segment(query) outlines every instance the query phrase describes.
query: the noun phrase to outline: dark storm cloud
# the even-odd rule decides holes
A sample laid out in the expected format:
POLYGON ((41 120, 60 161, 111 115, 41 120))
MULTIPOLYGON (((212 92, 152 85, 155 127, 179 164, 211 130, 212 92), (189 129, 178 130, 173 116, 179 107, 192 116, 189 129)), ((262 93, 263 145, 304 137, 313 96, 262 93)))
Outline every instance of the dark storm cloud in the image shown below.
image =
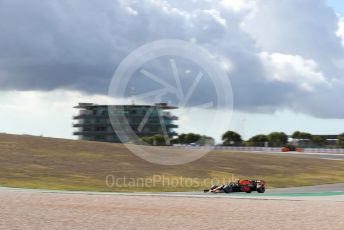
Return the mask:
MULTIPOLYGON (((236 5, 231 8, 231 1, 177 1, 147 0, 141 1, 87 0, 53 0, 49 1, 33 0, 28 1, 10 0, 1 0, 0 5, 0 86, 1 90, 37 90, 70 89, 93 93, 106 94, 113 74, 120 62, 134 49, 148 42, 160 39, 179 39, 196 41, 214 55, 218 61, 229 65, 228 75, 232 83, 236 109, 255 112, 270 112, 280 108, 290 108, 320 117, 344 117, 344 109, 338 108, 328 102, 342 96, 343 71, 337 63, 344 63, 344 50, 336 33, 338 19, 333 11, 327 7, 323 1, 304 0, 260 1, 237 1, 236 5), (326 105, 326 113, 322 108, 326 105)), ((195 98, 210 98, 214 95, 207 88, 208 83, 200 84, 199 92, 195 98)), ((145 82, 136 81, 141 87, 145 88, 145 82)))

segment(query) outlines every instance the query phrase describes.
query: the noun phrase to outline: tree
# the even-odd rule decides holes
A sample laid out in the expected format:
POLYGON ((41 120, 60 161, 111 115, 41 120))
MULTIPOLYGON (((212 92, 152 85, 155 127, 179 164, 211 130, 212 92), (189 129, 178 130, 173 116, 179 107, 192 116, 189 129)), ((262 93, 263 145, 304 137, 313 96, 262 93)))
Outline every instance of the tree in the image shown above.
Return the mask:
POLYGON ((237 146, 242 144, 242 140, 241 135, 233 131, 228 131, 222 135, 222 139, 224 147, 225 146, 237 146))
POLYGON ((146 142, 144 143, 143 144, 147 143, 145 144, 149 144, 152 145, 154 141, 154 138, 149 136, 144 136, 146 137, 141 137, 140 139, 142 142, 146 142))
POLYGON ((177 139, 178 139, 179 144, 187 144, 186 138, 187 134, 183 134, 185 133, 181 134, 180 134, 177 139))
POLYGON ((312 134, 305 132, 295 131, 292 136, 293 140, 294 138, 294 143, 299 146, 305 147, 311 145, 309 144, 313 144, 312 142, 313 136, 312 134))
POLYGON ((283 132, 273 132, 268 135, 268 137, 269 145, 275 147, 281 147, 287 144, 288 142, 288 136, 283 132))
POLYGON ((153 145, 163 146, 166 145, 166 141, 164 136, 162 135, 161 135, 157 134, 159 135, 154 135, 153 138, 153 145))
POLYGON ((300 139, 300 136, 301 132, 300 131, 296 131, 292 134, 292 138, 295 139, 300 139))
POLYGON ((305 132, 296 131, 292 134, 292 138, 294 139, 303 140, 311 140, 313 136, 312 135, 312 134, 305 132))
POLYGON ((199 141, 200 141, 201 137, 201 135, 193 133, 186 133, 188 134, 183 133, 179 135, 178 138, 173 140, 173 143, 178 142, 176 143, 183 144, 188 144, 195 143, 199 141))
POLYGON ((313 136, 312 134, 304 132, 301 132, 300 134, 300 138, 298 139, 307 140, 311 140, 313 136))
POLYGON ((147 143, 145 144, 154 145, 162 146, 166 145, 166 141, 164 136, 162 135, 155 135, 153 136, 149 136, 141 137, 140 139, 141 141, 147 143))
POLYGON ((338 138, 337 142, 337 146, 341 148, 344 148, 344 133, 343 133, 339 135, 338 138))
POLYGON ((201 139, 201 135, 192 133, 188 133, 186 136, 186 140, 187 144, 195 143, 199 141, 201 139))
POLYGON ((250 138, 247 143, 248 143, 249 146, 264 146, 266 141, 267 143, 268 141, 268 137, 265 135, 259 134, 261 135, 257 135, 250 138))
POLYGON ((326 145, 326 139, 324 137, 320 136, 313 136, 311 141, 313 145, 321 147, 325 145, 326 145))

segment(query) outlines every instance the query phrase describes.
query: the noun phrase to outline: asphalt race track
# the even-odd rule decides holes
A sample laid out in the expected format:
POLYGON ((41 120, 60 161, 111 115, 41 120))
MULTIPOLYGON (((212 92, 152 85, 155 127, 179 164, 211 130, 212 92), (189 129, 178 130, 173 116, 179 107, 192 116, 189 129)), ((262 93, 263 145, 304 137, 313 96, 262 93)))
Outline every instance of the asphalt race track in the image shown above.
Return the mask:
POLYGON ((96 192, 74 191, 46 190, 42 189, 30 189, 14 188, 0 187, 0 197, 2 192, 6 192, 39 193, 81 194, 86 195, 105 195, 128 196, 148 196, 169 197, 212 198, 222 198, 245 199, 262 199, 266 200, 271 199, 276 200, 313 200, 336 201, 344 202, 344 183, 339 184, 333 184, 314 186, 310 186, 287 188, 267 189, 264 194, 259 194, 255 192, 249 194, 243 193, 230 193, 232 194, 219 193, 215 194, 211 193, 204 193, 200 191, 194 192, 170 192, 158 193, 140 192, 130 193, 108 192, 96 192))
POLYGON ((300 229, 321 229, 342 230, 344 226, 343 212, 344 206, 344 192, 342 192, 343 184, 339 185, 318 186, 270 190, 265 194, 206 194, 198 192, 192 193, 113 193, 79 192, 0 188, 0 229, 25 229, 29 230, 44 229, 96 229, 100 230, 114 229, 118 230, 131 229, 147 229, 151 230, 174 229, 277 229, 285 230, 300 229), (317 193, 304 193, 314 191, 317 193))

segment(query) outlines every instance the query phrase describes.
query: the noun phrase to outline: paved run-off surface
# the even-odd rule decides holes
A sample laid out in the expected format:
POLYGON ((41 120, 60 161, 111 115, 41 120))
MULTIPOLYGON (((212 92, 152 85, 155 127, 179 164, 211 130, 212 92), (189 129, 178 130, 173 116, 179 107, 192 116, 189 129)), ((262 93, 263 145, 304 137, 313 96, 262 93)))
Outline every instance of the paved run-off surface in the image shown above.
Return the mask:
POLYGON ((67 193, 47 193, 28 191, 5 190, 0 191, 0 229, 333 229, 344 229, 344 202, 316 200, 304 201, 253 199, 241 199, 230 197, 215 198, 162 196, 134 196, 67 193))

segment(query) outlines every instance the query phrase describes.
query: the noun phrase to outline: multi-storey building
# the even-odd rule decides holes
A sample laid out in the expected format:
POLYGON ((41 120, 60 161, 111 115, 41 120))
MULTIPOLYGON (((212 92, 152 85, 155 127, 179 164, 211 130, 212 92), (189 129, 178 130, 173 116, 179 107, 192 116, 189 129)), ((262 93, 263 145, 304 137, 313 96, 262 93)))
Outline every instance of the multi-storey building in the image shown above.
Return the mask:
POLYGON ((72 118, 78 122, 73 124, 73 127, 78 129, 73 134, 78 136, 80 140, 85 140, 111 142, 122 142, 124 138, 119 138, 118 134, 122 136, 132 137, 130 136, 145 137, 159 135, 168 136, 170 139, 178 134, 173 130, 178 127, 173 122, 179 118, 173 115, 167 110, 176 109, 177 107, 170 106, 165 103, 160 103, 152 105, 100 105, 89 103, 78 103, 80 105, 73 107, 79 109, 79 114, 72 118), (117 126, 115 122, 119 123, 117 126))

